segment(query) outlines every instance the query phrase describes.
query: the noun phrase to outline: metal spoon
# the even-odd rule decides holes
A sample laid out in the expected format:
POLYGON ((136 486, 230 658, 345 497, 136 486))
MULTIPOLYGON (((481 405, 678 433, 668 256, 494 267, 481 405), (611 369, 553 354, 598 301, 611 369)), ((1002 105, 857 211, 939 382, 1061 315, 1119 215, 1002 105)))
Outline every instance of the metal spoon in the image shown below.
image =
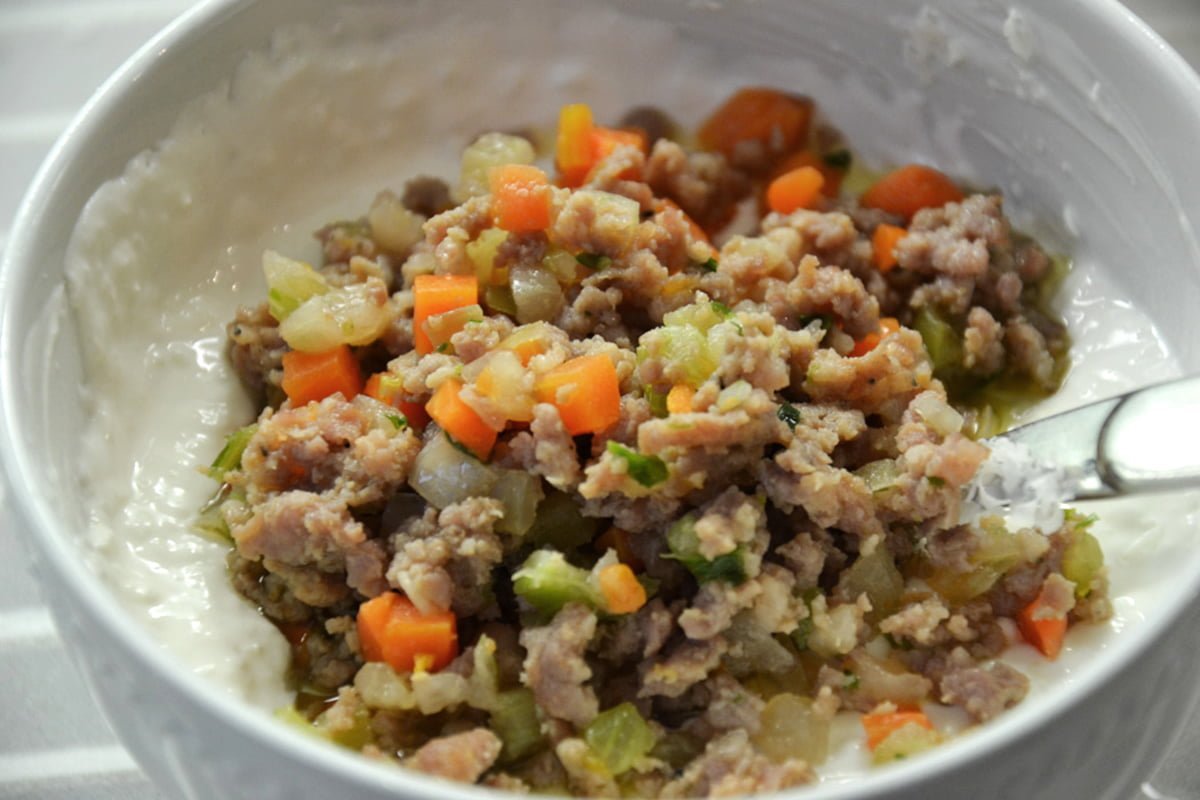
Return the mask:
POLYGON ((993 439, 1007 439, 1025 446, 1038 461, 1061 470, 1070 499, 1092 499, 1137 492, 1168 490, 1200 485, 1200 376, 1192 376, 1148 387, 1059 414, 1013 429, 993 439))

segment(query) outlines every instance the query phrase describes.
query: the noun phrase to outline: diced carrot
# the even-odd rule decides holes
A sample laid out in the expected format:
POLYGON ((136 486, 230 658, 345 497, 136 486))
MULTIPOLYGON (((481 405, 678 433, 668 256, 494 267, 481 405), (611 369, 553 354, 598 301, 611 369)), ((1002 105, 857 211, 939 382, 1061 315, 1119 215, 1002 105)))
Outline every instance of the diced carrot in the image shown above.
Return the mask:
POLYGON ((635 612, 646 603, 647 597, 645 589, 637 579, 632 569, 624 563, 616 563, 603 567, 598 573, 597 580, 608 611, 615 614, 623 614, 635 612))
POLYGON ((789 214, 800 208, 812 208, 820 197, 824 179, 820 171, 810 166, 801 166, 774 179, 769 185, 767 191, 767 203, 771 210, 783 214, 789 214))
POLYGON ((849 356, 858 357, 866 354, 873 350, 882 340, 884 336, 898 331, 900 327, 898 320, 890 317, 880 318, 878 331, 867 334, 857 341, 849 356))
POLYGON ((908 234, 905 228, 884 223, 877 226, 872 236, 873 260, 878 270, 882 273, 888 273, 897 263, 897 259, 894 251, 899 242, 908 234))
MULTIPOLYGON (((589 172, 619 146, 624 145, 633 147, 645 154, 647 150, 646 136, 641 130, 626 130, 595 126, 592 131, 591 137, 592 147, 592 163, 589 168, 589 172)), ((618 174, 618 178, 626 180, 641 180, 641 169, 629 168, 618 174)))
POLYGON ((957 185, 947 176, 938 170, 919 164, 908 164, 892 171, 882 177, 863 193, 859 201, 861 206, 885 211, 902 217, 908 220, 919 210, 929 207, 939 207, 947 203, 961 201, 964 195, 957 185))
POLYGON ((594 162, 594 157, 592 133, 595 128, 591 108, 585 104, 569 104, 560 109, 556 140, 556 166, 566 186, 571 187, 579 186, 585 179, 594 162))
POLYGON ((798 168, 804 166, 812 167, 821 173, 824 179, 821 192, 828 198, 836 198, 840 191, 841 184, 845 176, 845 170, 831 165, 820 155, 811 149, 805 149, 793 153, 781 161, 773 168, 769 177, 773 179, 798 168))
POLYGON ((692 411, 692 400, 695 394, 695 390, 690 385, 684 384, 677 384, 670 389, 667 395, 666 401, 668 413, 673 414, 687 413, 692 411))
POLYGON ((409 425, 416 429, 421 430, 429 423, 429 417, 421 403, 403 400, 402 383, 399 377, 387 372, 371 374, 364 387, 363 393, 400 411, 405 417, 409 425))
POLYGON ((1048 659, 1053 660, 1057 658, 1063 645, 1068 624, 1065 614, 1048 613, 1043 594, 1039 593, 1037 598, 1018 612, 1017 619, 1019 629, 1025 639, 1048 659))
POLYGON ((309 353, 298 351, 287 351, 282 358, 283 373, 282 388, 293 406, 300 406, 312 401, 318 401, 339 391, 347 401, 361 392, 362 380, 359 365, 348 345, 341 345, 332 349, 316 353, 309 353))
POLYGON ((510 164, 492 168, 489 173, 489 187, 492 194, 492 210, 496 226, 509 232, 520 233, 543 231, 550 226, 550 183, 544 172, 535 166, 520 164, 510 164))
POLYGON ((394 591, 387 591, 363 603, 357 612, 357 629, 361 650, 366 661, 384 661, 398 672, 411 672, 420 661, 428 662, 430 671, 439 670, 449 664, 458 654, 456 619, 451 611, 422 614, 408 598, 394 591))
POLYGON ((866 733, 868 748, 872 751, 892 733, 909 724, 915 724, 929 730, 933 730, 933 724, 925 714, 918 710, 900 710, 891 712, 881 712, 864 714, 861 719, 863 727, 866 733))
POLYGON ((475 275, 419 275, 414 281, 413 287, 414 301, 413 330, 414 346, 418 353, 423 355, 433 351, 432 343, 424 328, 425 321, 430 317, 458 308, 478 303, 478 281, 475 275))
POLYGON ((620 416, 620 390, 616 370, 611 359, 602 353, 574 358, 545 373, 535 384, 535 394, 538 401, 555 405, 568 432, 573 436, 604 431, 617 422, 620 416))
POLYGON ((775 89, 750 87, 737 91, 705 121, 698 131, 698 140, 702 147, 722 153, 730 158, 743 142, 758 142, 772 151, 780 153, 792 151, 807 140, 813 109, 812 103, 809 99, 790 96, 775 89))
POLYGON ((691 234, 694 239, 708 243, 710 243, 710 239, 704 229, 700 226, 672 200, 668 198, 660 198, 658 201, 658 211, 662 211, 665 209, 673 209, 681 215, 691 234))
POLYGON ((429 415, 447 435, 477 456, 481 460, 487 460, 498 436, 497 431, 488 426, 474 410, 461 399, 460 394, 464 384, 459 380, 453 378, 447 380, 440 385, 426 405, 426 410, 429 415))
POLYGON ((640 569, 643 565, 641 559, 637 556, 632 547, 630 531, 613 526, 595 539, 594 544, 595 549, 602 554, 609 549, 613 549, 621 563, 627 564, 634 569, 640 569))

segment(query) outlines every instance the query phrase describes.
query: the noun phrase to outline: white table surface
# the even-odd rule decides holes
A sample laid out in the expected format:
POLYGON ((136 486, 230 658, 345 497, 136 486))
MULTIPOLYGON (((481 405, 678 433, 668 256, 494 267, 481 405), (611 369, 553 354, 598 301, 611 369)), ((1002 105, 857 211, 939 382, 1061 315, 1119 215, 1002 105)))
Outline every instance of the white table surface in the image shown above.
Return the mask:
MULTIPOLYGON (((0 798, 118 800, 160 800, 164 795, 153 787, 111 732, 69 661, 31 575, 11 518, 0 493, 0 798)), ((0 248, 4 245, 18 203, 38 165, 57 136, 101 81, 142 43, 190 4, 184 0, 0 0, 0 248)), ((1196 716, 1180 741, 1137 796, 1137 800, 1200 800, 1200 769, 1194 757, 1200 750, 1200 717, 1196 716)), ((1128 0, 1128 4, 1200 69, 1200 0, 1128 0)))

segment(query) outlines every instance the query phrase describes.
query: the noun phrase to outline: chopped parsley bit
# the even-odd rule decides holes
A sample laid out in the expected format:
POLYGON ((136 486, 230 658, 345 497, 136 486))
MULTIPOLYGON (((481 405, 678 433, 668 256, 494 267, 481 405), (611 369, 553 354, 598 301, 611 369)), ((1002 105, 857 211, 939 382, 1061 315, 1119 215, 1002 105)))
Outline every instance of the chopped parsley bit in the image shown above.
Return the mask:
POLYGON ((408 425, 407 418, 403 415, 391 413, 386 413, 385 416, 397 430, 404 430, 408 425))
POLYGON ((847 169, 851 166, 852 160, 852 153, 847 149, 840 149, 824 154, 822 158, 825 164, 836 169, 847 169))
POLYGON ((718 271, 718 263, 715 257, 711 257, 704 262, 697 265, 702 271, 711 273, 718 271))
POLYGON ((448 433, 444 431, 442 433, 450 444, 464 454, 476 460, 479 460, 475 453, 458 441, 448 433))
POLYGON ((858 689, 860 685, 860 678, 853 673, 847 670, 848 671, 844 671, 845 679, 843 685, 844 689, 848 691, 853 691, 858 689))
POLYGON ((945 486, 946 482, 943 478, 936 476, 926 476, 927 481, 933 486, 940 488, 945 486))
POLYGON ((666 464, 657 456, 641 454, 617 442, 610 440, 607 444, 607 450, 614 455, 626 460, 628 474, 641 485, 648 488, 652 487, 666 480, 668 476, 668 470, 666 464))
POLYGON ((824 314, 819 315, 807 315, 800 318, 799 325, 802 328, 808 327, 813 321, 819 321, 823 330, 828 331, 832 326, 832 315, 824 314))
POLYGON ((789 429, 794 431, 796 426, 801 420, 801 413, 797 408, 789 403, 784 402, 779 407, 777 413, 777 417, 788 425, 789 429))
POLYGON ((575 256, 578 263, 589 269, 599 271, 611 266, 612 260, 610 257, 593 253, 580 253, 575 256))
POLYGON ((447 340, 447 342, 443 342, 436 347, 436 352, 441 353, 448 353, 450 349, 450 344, 447 340))
POLYGON ((710 305, 713 311, 725 320, 733 323, 739 334, 744 334, 744 330, 741 324, 736 318, 733 311, 726 305, 718 301, 710 301, 710 305))

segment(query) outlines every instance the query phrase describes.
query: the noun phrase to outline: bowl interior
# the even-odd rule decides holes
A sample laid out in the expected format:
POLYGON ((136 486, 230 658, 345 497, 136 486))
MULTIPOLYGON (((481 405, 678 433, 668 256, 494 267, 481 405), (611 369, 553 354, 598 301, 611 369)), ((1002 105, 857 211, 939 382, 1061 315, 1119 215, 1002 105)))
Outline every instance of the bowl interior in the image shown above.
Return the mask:
MULTIPOLYGON (((210 462, 226 432, 248 420, 251 409, 220 357, 222 330, 235 305, 262 295, 258 261, 267 246, 303 257, 315 252, 309 233, 327 220, 360 214, 375 192, 423 171, 453 179, 458 150, 482 129, 550 125, 561 104, 586 99, 601 118, 614 118, 635 103, 660 106, 689 127, 735 88, 750 84, 776 85, 811 95, 863 159, 876 166, 913 160, 932 163, 977 185, 999 187, 1017 224, 1076 262, 1063 302, 1079 346, 1061 407, 1200 367, 1200 347, 1190 329, 1190 310, 1200 306, 1200 184, 1187 179, 1193 143, 1200 138, 1200 81, 1116 3, 1067 2, 1016 12, 988 2, 790 3, 783 0, 698 4, 684 0, 589 2, 351 2, 334 11, 318 0, 265 0, 202 4, 109 82, 56 148, 24 206, 1 271, 4 465, 50 570, 102 610, 115 636, 168 643, 173 658, 226 684, 248 668, 259 678, 231 690, 230 708, 246 699, 269 708, 279 701, 282 642, 247 649, 245 632, 269 639, 274 630, 249 618, 240 632, 208 631, 229 652, 195 651, 178 638, 214 609, 244 613, 226 580, 217 545, 180 541, 179 527, 209 490, 196 468, 210 462), (154 620, 104 587, 132 582, 160 595, 154 620), (170 599, 179 584, 206 595, 209 609, 170 599), (144 625, 132 630, 124 622, 131 610, 144 625)), ((1145 620, 1079 663, 1070 691, 1018 711, 960 747, 978 750, 1094 686, 1169 622, 1200 588, 1200 557, 1183 544, 1200 516, 1182 500, 1177 514, 1165 522, 1137 506, 1117 509, 1115 518, 1139 527, 1161 569, 1150 571, 1109 531, 1117 557, 1134 559, 1114 574, 1114 594, 1130 598, 1145 620), (1159 599, 1146 594, 1156 581, 1174 581, 1178 595, 1159 599)))

